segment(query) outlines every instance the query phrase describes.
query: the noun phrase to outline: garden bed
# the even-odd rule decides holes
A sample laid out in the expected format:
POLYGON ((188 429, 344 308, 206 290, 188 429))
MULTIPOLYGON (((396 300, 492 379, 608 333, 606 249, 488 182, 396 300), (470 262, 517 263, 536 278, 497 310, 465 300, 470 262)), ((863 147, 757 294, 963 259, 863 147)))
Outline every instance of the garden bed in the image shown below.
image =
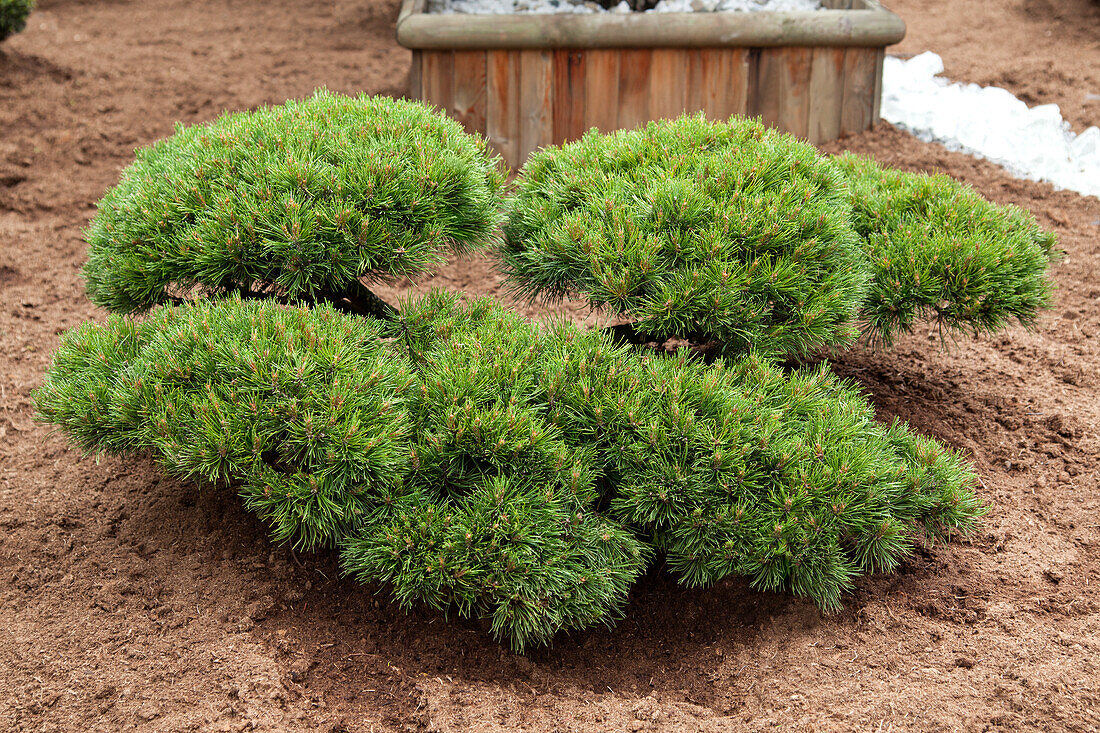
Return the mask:
POLYGON ((825 9, 811 12, 570 14, 550 15, 448 15, 425 13, 425 0, 405 0, 397 25, 398 42, 413 50, 409 93, 442 108, 474 132, 483 133, 511 166, 521 166, 529 153, 540 147, 576 139, 591 127, 609 131, 698 110, 720 120, 734 114, 751 114, 817 144, 867 129, 878 119, 884 49, 903 38, 906 27, 899 17, 872 0, 827 0, 825 9))
MULTIPOLYGON (((376 0, 237 2, 43 0, 25 32, 6 41, 0 53, 0 518, 2 525, 0 635, 0 729, 18 731, 547 731, 661 730, 676 733, 773 730, 1089 730, 1100 726, 1100 690, 1095 661, 1100 614, 1098 532, 1100 323, 1096 200, 1012 177, 993 165, 922 142, 885 124, 826 147, 875 155, 884 165, 950 173, 996 201, 1025 206, 1058 235, 1067 255, 1054 269, 1058 303, 1036 330, 942 347, 933 330, 907 337, 891 351, 847 352, 833 366, 870 396, 881 419, 896 417, 974 456, 991 511, 978 538, 915 553, 895 575, 866 578, 840 614, 823 616, 807 602, 752 591, 736 580, 702 593, 679 588, 663 571, 646 578, 617 628, 567 636, 527 659, 505 652, 475 624, 402 609, 340 575, 335 553, 296 553, 275 544, 231 492, 199 494, 189 482, 165 479, 151 461, 85 457, 32 418, 30 391, 40 383, 62 330, 105 314, 90 304, 78 274, 88 251, 82 235, 97 202, 140 147, 172 133, 174 125, 310 95, 318 85, 345 92, 402 93, 410 54, 391 40, 397 9, 376 0)), ((1100 12, 1090 0, 1050 0, 1050 12, 1024 15, 1017 0, 996 0, 986 5, 892 0, 912 31, 901 50, 942 52, 952 79, 1004 86, 1031 103, 1059 102, 1078 130, 1098 120, 1095 32, 1100 12)), ((432 283, 483 295, 501 293, 499 278, 481 258, 459 258, 432 283)), ((584 304, 565 302, 542 312, 570 320, 585 319, 584 304)), ((386 287, 382 294, 393 302, 408 290, 386 287)))

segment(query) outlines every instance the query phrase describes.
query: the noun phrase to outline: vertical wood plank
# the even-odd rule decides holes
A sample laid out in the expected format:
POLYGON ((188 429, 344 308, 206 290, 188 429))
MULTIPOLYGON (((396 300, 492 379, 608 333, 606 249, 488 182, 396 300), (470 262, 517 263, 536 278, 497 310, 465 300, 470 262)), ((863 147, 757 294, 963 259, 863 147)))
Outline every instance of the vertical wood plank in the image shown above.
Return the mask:
POLYGON ((883 69, 885 53, 885 48, 874 49, 875 61, 875 68, 873 81, 874 89, 872 108, 872 125, 877 124, 881 119, 881 111, 883 84, 883 69))
POLYGON ((761 117, 765 124, 774 126, 778 124, 780 116, 779 89, 782 84, 782 78, 785 73, 785 61, 782 56, 783 48, 753 48, 750 52, 752 67, 750 77, 750 87, 748 109, 749 115, 761 117))
POLYGON ((649 93, 648 118, 652 120, 677 118, 685 111, 686 103, 690 50, 661 48, 652 50, 649 80, 649 93))
POLYGON ((587 52, 585 87, 585 127, 597 127, 601 132, 608 133, 618 128, 620 53, 614 49, 606 50, 600 49, 587 52))
POLYGON ((734 114, 745 115, 748 96, 749 66, 747 50, 742 48, 726 49, 701 49, 688 51, 687 94, 686 106, 691 112, 703 110, 710 119, 725 120, 734 114))
POLYGON ((560 49, 554 52, 553 143, 558 144, 579 139, 586 130, 586 53, 580 50, 560 49))
POLYGON ((808 137, 809 101, 809 91, 812 53, 809 47, 788 47, 781 50, 782 63, 779 78, 779 112, 778 127, 801 138, 808 137))
POLYGON ((653 53, 651 49, 638 50, 632 49, 619 51, 621 58, 619 73, 618 104, 618 112, 617 127, 621 129, 631 129, 642 125, 648 120, 649 110, 649 94, 650 90, 649 77, 653 53))
POLYGON ((845 50, 843 106, 841 120, 841 132, 848 134, 859 133, 869 128, 873 119, 873 110, 875 95, 876 49, 850 47, 845 50))
POLYGON ((410 70, 408 96, 412 99, 423 99, 422 76, 422 52, 418 50, 413 50, 410 70))
POLYGON ((453 51, 424 51, 423 55, 422 78, 423 96, 424 100, 440 108, 445 112, 449 110, 452 102, 453 88, 453 51))
POLYGON ((843 94, 844 66, 844 49, 835 47, 818 47, 813 49, 813 54, 810 79, 809 96, 808 138, 811 143, 818 144, 836 139, 840 135, 843 94))
POLYGON ((520 51, 520 105, 519 166, 530 153, 553 142, 553 57, 551 51, 542 49, 520 51))
POLYGON ((488 140, 511 168, 519 167, 519 147, 520 111, 519 98, 520 78, 519 57, 517 52, 505 50, 494 50, 487 53, 487 79, 488 83, 486 131, 488 140))
POLYGON ((453 98, 450 112, 455 119, 462 123, 466 130, 471 133, 484 134, 486 130, 486 106, 487 78, 486 59, 487 55, 485 51, 455 51, 453 65, 454 69, 453 98))

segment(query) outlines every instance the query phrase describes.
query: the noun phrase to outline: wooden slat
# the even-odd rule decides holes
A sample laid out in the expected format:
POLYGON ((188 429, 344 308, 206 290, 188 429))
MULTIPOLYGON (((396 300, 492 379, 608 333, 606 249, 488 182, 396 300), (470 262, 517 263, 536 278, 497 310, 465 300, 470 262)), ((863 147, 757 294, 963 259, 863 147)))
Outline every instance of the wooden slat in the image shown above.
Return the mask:
POLYGON ((885 48, 874 49, 875 59, 875 69, 873 81, 874 89, 872 108, 872 124, 877 124, 881 118, 881 105, 883 74, 883 69, 885 53, 885 48))
POLYGON ((749 51, 749 77, 747 110, 749 115, 761 117, 764 123, 770 125, 778 124, 780 112, 779 98, 776 92, 780 84, 784 69, 783 59, 778 55, 781 49, 757 48, 749 51))
POLYGON ((445 51, 426 51, 423 55, 422 76, 423 98, 427 101, 445 111, 449 110, 452 102, 453 94, 453 52, 445 51))
POLYGON ((586 130, 585 110, 586 98, 586 53, 579 50, 560 49, 554 52, 553 140, 556 144, 579 139, 586 130))
POLYGON ((686 109, 688 60, 691 51, 680 49, 653 49, 652 54, 649 79, 649 103, 648 116, 650 120, 678 118, 686 109))
POLYGON ((487 112, 486 127, 488 140, 509 166, 517 167, 519 159, 520 101, 520 72, 518 52, 504 51, 488 51, 487 56, 487 112))
POLYGON ((520 60, 520 125, 518 166, 522 164, 530 153, 553 142, 553 118, 551 106, 553 99, 553 56, 550 50, 524 50, 519 52, 520 60))
POLYGON ((631 129, 642 125, 648 120, 650 87, 649 80, 653 51, 648 49, 645 50, 620 50, 621 59, 619 73, 618 106, 617 127, 621 129, 631 129))
POLYGON ((486 63, 486 52, 476 51, 455 51, 453 65, 454 70, 453 97, 450 112, 455 119, 462 123, 468 132, 484 135, 486 126, 486 88, 487 84, 486 63))
POLYGON ((412 53, 412 59, 410 69, 408 96, 412 99, 423 99, 422 76, 422 60, 423 52, 415 50, 412 53))
POLYGON ((872 125, 875 93, 876 55, 875 49, 855 48, 845 49, 843 105, 841 119, 841 132, 848 134, 862 132, 872 125))
POLYGON ((597 127, 601 132, 608 133, 618 128, 620 52, 616 50, 592 50, 587 52, 585 87, 585 127, 597 127))
POLYGON ((809 105, 808 138, 812 143, 817 144, 833 140, 839 136, 841 127, 841 113, 843 98, 844 60, 844 49, 832 47, 817 47, 813 52, 809 91, 809 105))
POLYGON ((688 51, 687 61, 688 65, 686 89, 687 94, 686 107, 691 111, 703 110, 710 119, 725 120, 734 114, 745 115, 748 92, 748 53, 746 49, 735 48, 731 49, 703 49, 688 51))
POLYGON ((808 136, 808 125, 810 101, 809 97, 812 51, 806 47, 792 47, 782 50, 782 68, 779 76, 780 84, 778 91, 780 99, 778 126, 782 129, 804 139, 808 136))

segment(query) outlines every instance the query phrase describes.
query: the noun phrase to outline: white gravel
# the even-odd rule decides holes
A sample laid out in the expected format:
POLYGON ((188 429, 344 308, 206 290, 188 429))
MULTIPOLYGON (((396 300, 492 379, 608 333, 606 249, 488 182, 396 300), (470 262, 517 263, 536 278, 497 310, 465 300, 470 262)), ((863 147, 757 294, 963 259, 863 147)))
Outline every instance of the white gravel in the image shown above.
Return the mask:
POLYGON ((942 59, 934 53, 926 52, 905 61, 891 57, 885 59, 881 116, 926 142, 939 142, 949 149, 964 152, 1000 165, 1017 177, 1052 183, 1056 188, 1067 189, 1100 198, 1100 128, 1092 126, 1075 136, 1055 103, 1029 107, 1005 89, 952 82, 938 76, 944 69, 942 59))
MULTIPOLYGON (((427 11, 435 13, 498 14, 531 13, 539 14, 572 13, 590 14, 607 12, 620 13, 632 12, 626 2, 622 2, 609 11, 591 0, 428 0, 427 11)), ((810 11, 821 9, 819 0, 661 0, 651 12, 746 12, 769 11, 773 12, 810 11)))

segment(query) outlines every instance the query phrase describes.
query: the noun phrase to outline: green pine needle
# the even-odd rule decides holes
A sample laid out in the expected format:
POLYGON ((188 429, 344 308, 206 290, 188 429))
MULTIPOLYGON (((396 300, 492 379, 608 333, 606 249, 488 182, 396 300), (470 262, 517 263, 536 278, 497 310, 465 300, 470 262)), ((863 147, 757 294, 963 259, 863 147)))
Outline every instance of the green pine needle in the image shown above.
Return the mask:
POLYGON ((408 277, 428 272, 445 262, 447 253, 480 247, 492 240, 498 225, 503 166, 483 140, 467 134, 459 124, 418 103, 381 97, 344 97, 320 90, 311 98, 249 112, 229 114, 208 124, 177 128, 176 135, 141 150, 116 187, 107 192, 86 234, 91 247, 84 275, 92 302, 118 313, 138 312, 193 292, 280 294, 292 300, 313 301, 355 296, 359 278, 378 280, 408 277))
POLYGON ((113 315, 105 325, 84 325, 66 335, 35 402, 40 413, 86 450, 125 453, 151 451, 172 475, 237 489, 277 538, 304 547, 341 544, 344 569, 365 581, 383 581, 401 604, 421 603, 488 620, 495 636, 517 649, 548 641, 558 632, 618 619, 632 584, 658 549, 684 585, 705 586, 731 574, 745 576, 758 588, 802 594, 831 611, 858 575, 892 569, 921 539, 970 530, 984 509, 973 495, 974 472, 958 455, 931 439, 914 435, 903 425, 881 426, 858 391, 821 368, 787 374, 755 355, 708 365, 685 351, 666 357, 615 344, 610 335, 563 323, 542 329, 484 299, 463 304, 454 296, 437 292, 405 304, 398 324, 348 316, 324 306, 312 310, 233 298, 157 310, 141 323, 113 315))
POLYGON ((0 42, 11 36, 24 30, 26 26, 26 21, 36 4, 35 0, 0 0, 0 42))

